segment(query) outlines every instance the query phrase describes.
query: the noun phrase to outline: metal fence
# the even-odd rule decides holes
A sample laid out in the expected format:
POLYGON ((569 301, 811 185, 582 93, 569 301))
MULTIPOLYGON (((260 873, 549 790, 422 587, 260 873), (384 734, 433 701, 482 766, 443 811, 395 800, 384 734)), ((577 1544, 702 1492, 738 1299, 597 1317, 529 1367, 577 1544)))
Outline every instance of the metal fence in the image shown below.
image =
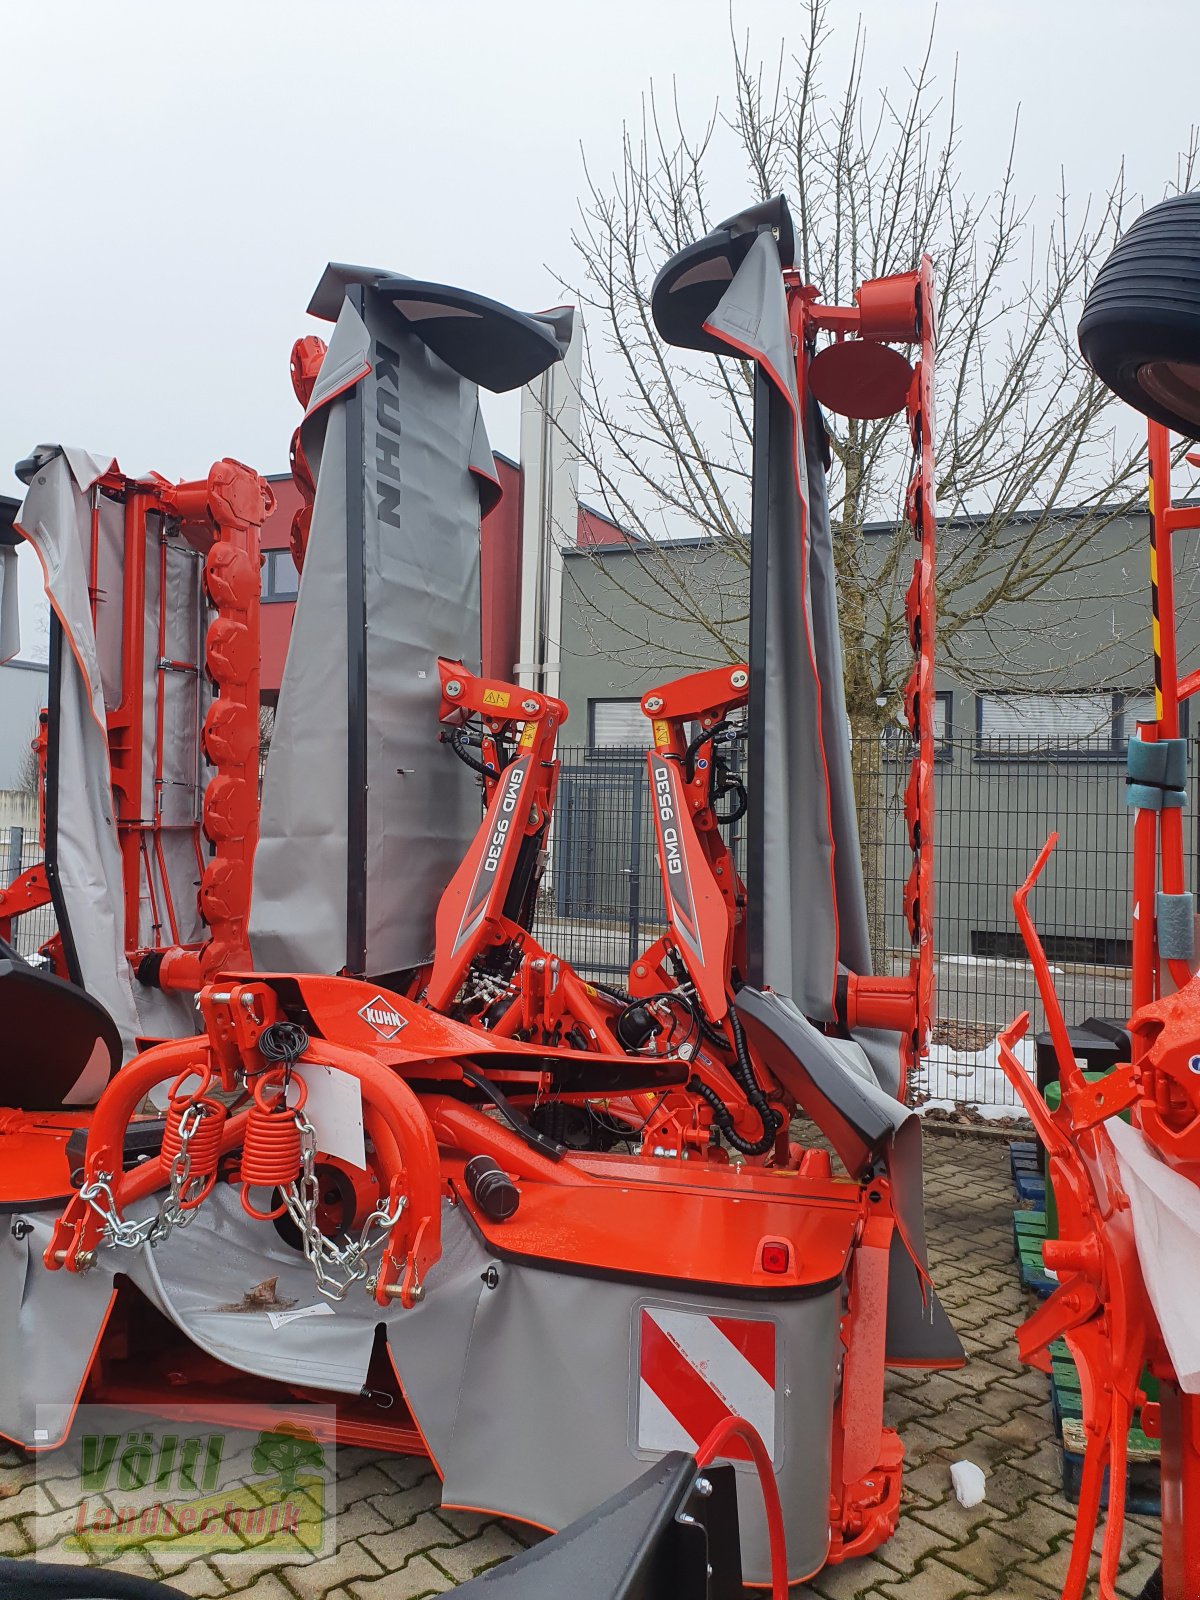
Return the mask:
MULTIPOLYGON (((6 888, 25 869, 43 860, 37 826, 24 823, 0 824, 0 885, 6 888)), ((25 958, 35 956, 40 947, 56 933, 57 925, 53 907, 46 905, 15 920, 12 931, 14 948, 25 958)), ((36 809, 30 805, 31 814, 36 809)))
MULTIPOLYGON (((916 1085, 919 1098, 1002 1107, 1016 1103, 1011 1090, 995 1070, 993 1040, 998 1029, 1027 1009, 1032 1035, 1046 1027, 1041 1004, 1013 919, 1011 897, 1051 831, 1060 839, 1033 900, 1034 910, 1069 1023, 1095 1016, 1125 1020, 1128 1005, 1132 817, 1125 805, 1124 759, 1087 741, 1047 748, 1044 740, 989 737, 986 747, 971 738, 946 741, 935 766, 937 1014, 932 1053, 916 1085)), ((550 863, 535 928, 541 940, 588 976, 618 982, 663 929, 663 907, 644 757, 635 751, 564 748, 550 863)), ((864 836, 877 841, 868 867, 880 970, 904 971, 908 958, 902 895, 911 863, 902 813, 908 751, 894 737, 885 737, 875 749, 858 746, 855 755, 864 836)), ((5 883, 40 857, 36 826, 0 829, 0 880, 5 883)), ((20 953, 30 956, 56 929, 48 906, 17 921, 13 933, 20 953)), ((1196 881, 1200 882, 1200 831, 1194 762, 1189 826, 1196 881)), ((731 842, 738 857, 744 842, 735 827, 731 842)))
MULTIPOLYGON (((1060 837, 1032 903, 1069 1023, 1092 1017, 1128 1017, 1132 816, 1125 805, 1124 756, 1085 741, 1048 748, 1044 739, 989 737, 985 747, 972 738, 945 741, 934 770, 937 818, 935 947, 938 985, 934 1047, 916 1086, 919 1098, 996 1107, 1014 1106, 1015 1094, 995 1069, 993 1042, 998 1029, 1028 1010, 1031 1036, 1045 1028, 1043 1011, 1012 913, 1012 896, 1051 831, 1060 837)), ((663 928, 663 910, 644 758, 635 751, 564 748, 551 863, 538 914, 538 936, 587 975, 618 981, 663 928)), ((863 835, 877 840, 868 868, 880 970, 905 971, 908 959, 902 892, 912 863, 902 813, 908 749, 888 735, 876 749, 855 749, 863 835)), ((1200 828, 1193 834, 1195 860, 1200 868, 1200 828)), ((734 829, 735 856, 743 843, 734 829)))

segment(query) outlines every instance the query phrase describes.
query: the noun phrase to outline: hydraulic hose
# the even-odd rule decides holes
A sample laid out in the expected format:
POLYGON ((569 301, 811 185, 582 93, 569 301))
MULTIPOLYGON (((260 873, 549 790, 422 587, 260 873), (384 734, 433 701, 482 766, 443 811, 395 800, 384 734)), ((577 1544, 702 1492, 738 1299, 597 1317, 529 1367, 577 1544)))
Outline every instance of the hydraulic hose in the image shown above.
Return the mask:
POLYGON ((495 778, 499 776, 498 770, 486 762, 475 757, 469 750, 469 734, 465 728, 455 727, 442 736, 444 742, 448 743, 457 757, 472 770, 484 777, 495 778))
POLYGON ((721 733, 731 727, 727 719, 708 729, 701 729, 688 744, 683 755, 681 764, 685 780, 690 783, 695 775, 694 762, 696 756, 703 745, 712 741, 721 733))
MULTIPOLYGON (((736 1132, 730 1111, 717 1092, 697 1077, 693 1077, 688 1084, 689 1091, 698 1094, 710 1106, 718 1129, 732 1148, 747 1156, 757 1156, 767 1153, 772 1147, 783 1119, 767 1100, 756 1080, 740 1022, 731 1005, 728 1014, 735 1052, 734 1074, 762 1125, 763 1132, 757 1140, 748 1140, 736 1132)), ((714 1032, 701 1016, 697 1006, 696 1013, 703 1032, 712 1039, 714 1032)), ((720 1035, 721 1045, 728 1042, 720 1035)))
POLYGON ((732 1004, 727 1012, 735 1049, 736 1073, 749 1101, 763 1122, 764 1134, 772 1140, 782 1124, 782 1117, 768 1102, 755 1077, 743 1030, 735 1008, 732 1004))
POLYGON ((689 1091, 698 1095, 709 1105, 713 1113, 714 1122, 729 1145, 747 1157, 765 1154, 774 1144, 774 1131, 770 1131, 770 1118, 775 1114, 768 1109, 770 1115, 764 1125, 764 1131, 758 1140, 752 1141, 743 1138, 735 1129, 730 1111, 717 1092, 697 1077, 693 1077, 687 1086, 689 1091))

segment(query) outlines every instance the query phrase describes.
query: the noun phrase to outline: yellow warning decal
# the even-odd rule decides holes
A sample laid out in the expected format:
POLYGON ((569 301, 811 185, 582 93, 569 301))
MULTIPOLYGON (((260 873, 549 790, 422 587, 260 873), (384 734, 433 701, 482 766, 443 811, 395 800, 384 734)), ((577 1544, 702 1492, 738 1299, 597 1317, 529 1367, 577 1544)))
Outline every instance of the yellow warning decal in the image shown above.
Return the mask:
POLYGON ((535 739, 537 728, 537 723, 532 721, 526 723, 523 729, 519 743, 520 748, 530 748, 533 744, 535 739))
POLYGON ((487 689, 483 695, 483 705, 504 708, 508 707, 512 696, 506 691, 487 689))
POLYGON ((666 749, 670 743, 670 725, 666 720, 656 719, 652 725, 654 742, 657 749, 666 749))

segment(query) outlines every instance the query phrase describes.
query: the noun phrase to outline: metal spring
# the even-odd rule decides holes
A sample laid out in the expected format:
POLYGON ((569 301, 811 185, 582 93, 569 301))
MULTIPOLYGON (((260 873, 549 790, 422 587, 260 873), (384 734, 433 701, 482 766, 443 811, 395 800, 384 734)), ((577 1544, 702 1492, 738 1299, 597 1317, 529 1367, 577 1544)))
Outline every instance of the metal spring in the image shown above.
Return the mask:
POLYGON ((300 1092, 296 1106, 287 1105, 286 1087, 281 1074, 271 1073, 256 1084, 253 1103, 248 1110, 240 1171, 242 1205, 249 1215, 258 1220, 272 1220, 282 1215, 286 1207, 283 1199, 273 1211, 261 1212, 254 1207, 249 1198, 251 1188, 283 1189, 296 1181, 301 1169, 301 1132, 296 1120, 296 1112, 303 1106, 306 1095, 303 1079, 294 1080, 300 1092))
POLYGON ((190 1209, 201 1202, 211 1190, 215 1181, 227 1109, 223 1103, 213 1098, 173 1099, 168 1107, 161 1151, 163 1159, 172 1166, 183 1148, 180 1126, 184 1116, 193 1109, 199 1111, 200 1116, 189 1138, 187 1147, 188 1163, 186 1198, 182 1203, 185 1209, 190 1209))

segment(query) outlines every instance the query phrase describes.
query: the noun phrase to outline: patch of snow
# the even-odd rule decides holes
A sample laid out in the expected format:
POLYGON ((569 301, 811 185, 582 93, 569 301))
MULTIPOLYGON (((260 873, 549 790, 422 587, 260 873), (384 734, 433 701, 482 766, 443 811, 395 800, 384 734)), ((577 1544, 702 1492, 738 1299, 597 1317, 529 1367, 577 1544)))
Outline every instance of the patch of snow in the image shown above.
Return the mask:
POLYGON ((970 1508, 980 1504, 985 1498, 986 1477, 983 1471, 975 1464, 965 1459, 953 1463, 950 1469, 952 1482, 957 1499, 963 1507, 970 1508))
MULTIPOLYGON (((930 1099, 916 1107, 921 1115, 932 1109, 952 1111, 958 1106, 966 1105, 988 1120, 1023 1117, 1024 1111, 1000 1065, 998 1040, 993 1039, 982 1051, 955 1050, 945 1045, 933 1044, 910 1081, 910 1091, 916 1094, 928 1093, 931 1082, 950 1086, 950 1095, 930 1099)), ((1035 1080, 1034 1041, 1027 1036, 1016 1044, 1014 1052, 1030 1079, 1035 1080)))
MULTIPOLYGON (((988 958, 970 955, 956 954, 937 956, 937 965, 1032 972, 1032 964, 1026 959, 988 958)), ((1054 975, 1062 975, 1064 968, 1051 965, 1048 970, 1054 975)))

